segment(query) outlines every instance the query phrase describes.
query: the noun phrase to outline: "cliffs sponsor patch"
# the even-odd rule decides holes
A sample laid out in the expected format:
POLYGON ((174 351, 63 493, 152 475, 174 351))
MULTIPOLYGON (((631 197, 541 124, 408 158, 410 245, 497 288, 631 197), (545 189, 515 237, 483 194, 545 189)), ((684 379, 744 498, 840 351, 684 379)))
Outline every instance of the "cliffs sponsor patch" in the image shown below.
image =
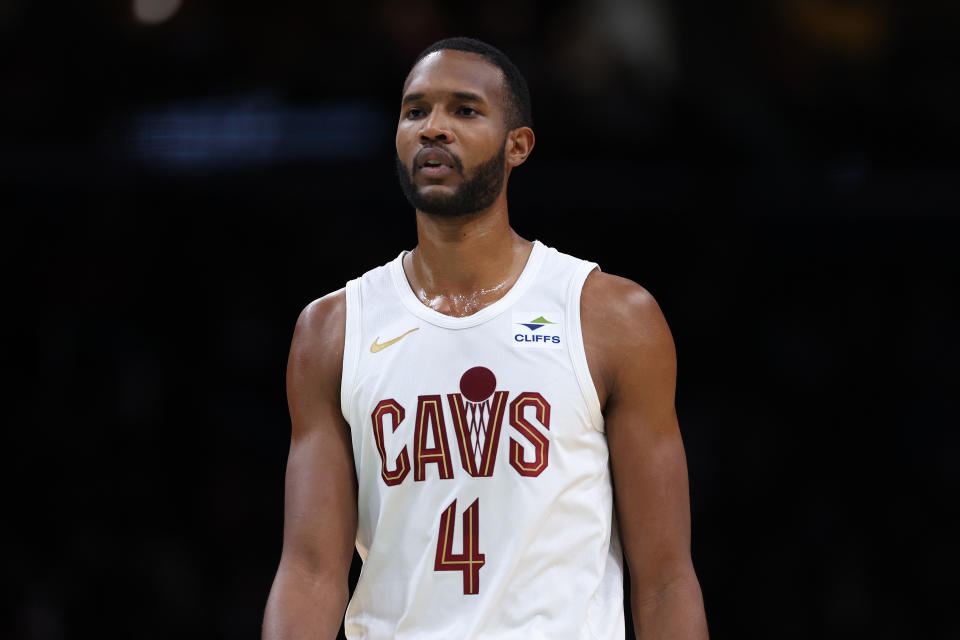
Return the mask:
POLYGON ((538 311, 513 311, 511 329, 512 334, 511 339, 514 346, 522 348, 547 349, 561 349, 565 348, 563 332, 563 314, 559 311, 542 312, 538 311))

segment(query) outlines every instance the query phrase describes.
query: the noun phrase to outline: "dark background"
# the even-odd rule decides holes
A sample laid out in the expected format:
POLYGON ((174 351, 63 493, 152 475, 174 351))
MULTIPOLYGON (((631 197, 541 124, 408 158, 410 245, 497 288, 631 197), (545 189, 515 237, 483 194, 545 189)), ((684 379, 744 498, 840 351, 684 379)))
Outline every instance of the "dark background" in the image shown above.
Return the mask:
POLYGON ((281 546, 283 478, 289 431, 284 392, 284 365, 294 321, 303 305, 415 244, 413 216, 393 176, 393 136, 402 80, 417 52, 436 39, 454 34, 479 36, 503 48, 527 74, 533 97, 537 149, 510 184, 512 217, 519 232, 640 282, 657 297, 674 332, 679 354, 678 406, 691 474, 694 555, 713 638, 957 638, 957 417, 960 88, 954 59, 960 4, 946 0, 775 0, 751 5, 700 0, 496 1, 454 7, 428 0, 339 3, 187 1, 168 19, 151 25, 137 20, 135 9, 162 6, 163 0, 56 3, 5 0, 0 7, 0 186, 2 190, 6 336, 5 583, 0 636, 14 639, 256 637, 281 546))

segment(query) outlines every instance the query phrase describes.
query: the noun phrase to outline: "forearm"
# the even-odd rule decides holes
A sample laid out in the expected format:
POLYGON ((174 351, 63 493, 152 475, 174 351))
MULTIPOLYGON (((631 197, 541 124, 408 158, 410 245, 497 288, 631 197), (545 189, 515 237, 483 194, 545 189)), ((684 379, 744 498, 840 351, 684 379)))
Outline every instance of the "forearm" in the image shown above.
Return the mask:
POLYGON ((292 640, 311 639, 332 640, 336 638, 342 622, 349 595, 346 580, 316 575, 281 562, 267 602, 263 625, 262 640, 292 640))
POLYGON ((697 579, 691 570, 691 575, 674 580, 655 589, 640 589, 636 584, 632 586, 631 601, 634 623, 638 640, 707 640, 708 634, 705 613, 701 590, 697 579))

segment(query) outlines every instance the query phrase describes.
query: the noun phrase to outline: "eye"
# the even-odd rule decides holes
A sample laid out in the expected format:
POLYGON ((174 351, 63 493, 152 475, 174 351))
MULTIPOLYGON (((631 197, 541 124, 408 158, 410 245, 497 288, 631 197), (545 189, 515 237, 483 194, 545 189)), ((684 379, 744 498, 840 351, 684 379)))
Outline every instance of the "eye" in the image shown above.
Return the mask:
POLYGON ((410 119, 415 119, 421 117, 425 112, 421 109, 415 107, 407 110, 405 114, 405 118, 410 119))
POLYGON ((457 111, 458 114, 470 117, 471 116, 479 115, 479 112, 473 108, 468 106, 461 106, 457 111))

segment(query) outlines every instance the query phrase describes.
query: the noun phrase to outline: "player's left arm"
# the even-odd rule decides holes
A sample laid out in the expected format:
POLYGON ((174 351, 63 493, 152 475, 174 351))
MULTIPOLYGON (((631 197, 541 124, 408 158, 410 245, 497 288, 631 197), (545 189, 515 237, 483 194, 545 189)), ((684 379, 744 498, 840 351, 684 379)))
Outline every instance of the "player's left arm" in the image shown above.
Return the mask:
POLYGON ((703 600, 690 552, 690 513, 686 461, 675 408, 676 357, 673 339, 659 306, 647 290, 628 280, 594 271, 585 282, 581 303, 584 340, 593 377, 604 407, 605 425, 611 457, 616 513, 631 577, 631 604, 637 637, 643 640, 702 640, 708 637, 703 600))

